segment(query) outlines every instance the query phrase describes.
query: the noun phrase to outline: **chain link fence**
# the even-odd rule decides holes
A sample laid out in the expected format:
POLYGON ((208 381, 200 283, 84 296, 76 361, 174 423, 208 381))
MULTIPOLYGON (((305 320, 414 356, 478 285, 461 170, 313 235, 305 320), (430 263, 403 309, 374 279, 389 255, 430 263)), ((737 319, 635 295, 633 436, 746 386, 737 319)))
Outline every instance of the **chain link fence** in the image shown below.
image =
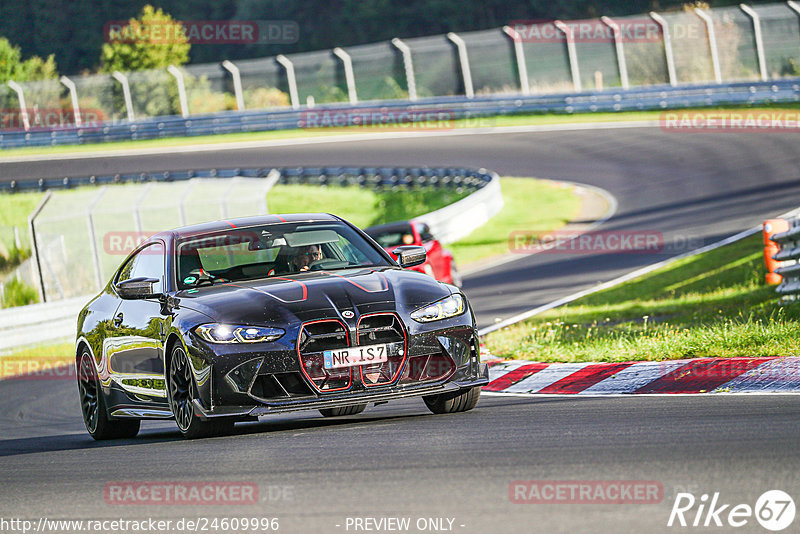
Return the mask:
POLYGON ((45 300, 59 300, 92 293, 103 287, 122 259, 147 237, 161 230, 219 219, 257 215, 267 213, 267 194, 279 177, 275 172, 265 179, 237 177, 226 179, 196 178, 178 182, 112 185, 52 193, 45 197, 29 228, 35 244, 33 258, 17 270, 23 281, 39 288, 45 300), (40 280, 36 270, 37 264, 41 271, 40 280))
MULTIPOLYGON (((678 11, 576 21, 510 21, 507 28, 417 38, 347 47, 342 54, 327 50, 225 63, 188 65, 183 68, 73 77, 78 105, 90 123, 180 115, 205 115, 238 109, 257 110, 349 102, 354 94, 361 101, 383 101, 413 98, 467 96, 471 86, 475 95, 542 94, 664 84, 734 82, 800 76, 800 12, 794 3, 771 4, 704 9, 688 8, 678 11), (458 55, 457 40, 464 41, 467 61, 458 55), (174 71, 182 73, 183 89, 174 71), (563 28, 571 28, 573 35, 568 38, 563 28), (615 25, 621 29, 618 36, 611 28, 615 25)), ((6 115, 0 125, 0 134, 13 129, 60 128, 75 126, 72 96, 61 80, 19 83, 26 103, 23 110, 16 90, 0 85, 0 107, 6 115), (28 112, 28 125, 13 113, 28 112)))

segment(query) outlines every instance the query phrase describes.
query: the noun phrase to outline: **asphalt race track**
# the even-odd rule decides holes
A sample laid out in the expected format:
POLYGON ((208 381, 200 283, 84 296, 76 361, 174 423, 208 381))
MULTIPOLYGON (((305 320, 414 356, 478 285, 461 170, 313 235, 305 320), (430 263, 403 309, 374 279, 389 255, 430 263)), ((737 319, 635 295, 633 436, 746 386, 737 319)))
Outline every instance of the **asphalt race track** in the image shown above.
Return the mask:
MULTIPOLYGON (((351 418, 323 419, 313 412, 282 416, 238 425, 233 436, 190 442, 182 440, 172 422, 147 422, 137 439, 97 444, 83 430, 74 379, 58 380, 15 380, 0 382, 0 518, 135 519, 217 517, 279 517, 281 532, 356 532, 346 518, 408 517, 415 533, 417 519, 452 518, 452 531, 465 533, 548 532, 662 532, 699 530, 666 525, 677 493, 719 494, 719 503, 755 505, 758 495, 775 488, 800 497, 799 404, 796 396, 511 397, 485 395, 476 409, 463 415, 431 416, 418 398, 379 406, 351 418), (122 481, 250 482, 259 486, 259 503, 234 506, 151 506, 110 504, 104 497, 104 487, 122 481), (508 487, 516 480, 634 480, 659 482, 664 492, 651 504, 512 504, 508 487)), ((666 133, 654 127, 451 136, 311 144, 299 146, 0 164, 1 179, 190 168, 282 165, 483 166, 504 175, 533 176, 586 183, 603 188, 618 198, 619 210, 603 230, 662 232, 668 247, 655 254, 536 254, 466 277, 465 288, 483 326, 684 251, 687 239, 694 247, 726 237, 800 205, 800 154, 796 137, 788 133, 666 133)), ((738 532, 765 532, 753 516, 738 532)), ((729 525, 704 530, 729 532, 729 525)), ((685 517, 693 522, 697 505, 685 517)))
POLYGON ((98 519, 156 517, 166 519, 203 516, 279 517, 282 533, 344 533, 346 517, 455 517, 455 533, 600 532, 664 532, 676 492, 720 492, 725 503, 753 503, 763 491, 779 488, 796 497, 800 488, 797 477, 800 406, 794 396, 636 397, 589 398, 485 396, 471 413, 431 416, 419 399, 378 406, 351 418, 324 419, 314 412, 237 425, 234 436, 190 442, 181 438, 172 422, 149 422, 137 439, 97 444, 84 432, 74 384, 70 380, 46 384, 14 381, 3 384, 0 411, 3 438, 0 454, 3 517, 98 519), (260 503, 240 506, 152 506, 109 504, 104 500, 104 486, 124 481, 229 481, 257 483, 260 503), (509 485, 516 480, 646 480, 663 484, 663 501, 652 504, 516 504, 509 501, 509 485))

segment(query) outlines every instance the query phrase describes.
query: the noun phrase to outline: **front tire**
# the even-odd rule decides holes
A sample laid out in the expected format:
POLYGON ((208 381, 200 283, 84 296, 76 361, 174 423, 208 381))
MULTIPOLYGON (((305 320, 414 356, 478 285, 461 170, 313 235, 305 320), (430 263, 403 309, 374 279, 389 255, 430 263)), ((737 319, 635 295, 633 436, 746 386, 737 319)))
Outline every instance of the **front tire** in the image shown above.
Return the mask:
POLYGON ((342 407, 325 409, 321 409, 319 410, 323 417, 331 417, 346 416, 358 414, 362 412, 367 408, 367 404, 357 404, 359 405, 354 405, 342 407))
POLYGON ((422 397, 429 410, 435 414, 439 414, 463 412, 469 411, 475 407, 480 397, 481 387, 475 386, 466 391, 453 393, 428 396, 422 397))
POLYGON ((140 427, 140 419, 110 419, 108 415, 105 400, 96 371, 93 358, 88 349, 84 349, 77 363, 78 386, 84 423, 89 434, 96 440, 103 440, 127 438, 133 438, 138 434, 140 427))
POLYGON ((168 399, 169 405, 181 434, 188 439, 195 439, 228 433, 233 429, 234 421, 227 418, 220 420, 203 420, 195 413, 193 401, 199 397, 188 357, 182 346, 178 344, 173 350, 169 365, 168 382, 168 399))

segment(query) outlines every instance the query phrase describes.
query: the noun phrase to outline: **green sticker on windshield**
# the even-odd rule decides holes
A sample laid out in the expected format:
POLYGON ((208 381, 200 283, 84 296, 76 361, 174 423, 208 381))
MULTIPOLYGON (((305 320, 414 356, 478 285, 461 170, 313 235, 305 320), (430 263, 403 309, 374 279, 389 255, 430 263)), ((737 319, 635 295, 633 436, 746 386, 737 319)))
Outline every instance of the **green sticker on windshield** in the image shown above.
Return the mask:
POLYGON ((193 284, 197 281, 197 277, 193 276, 187 276, 183 281, 184 283, 189 285, 193 284))

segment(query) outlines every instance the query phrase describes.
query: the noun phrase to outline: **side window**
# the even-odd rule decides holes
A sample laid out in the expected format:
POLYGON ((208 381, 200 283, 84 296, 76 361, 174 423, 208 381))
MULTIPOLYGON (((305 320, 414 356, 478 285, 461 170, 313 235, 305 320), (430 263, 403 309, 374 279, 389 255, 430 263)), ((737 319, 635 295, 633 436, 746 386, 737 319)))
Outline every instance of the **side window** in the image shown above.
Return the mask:
POLYGON ((129 259, 119 272, 117 282, 139 277, 156 278, 160 281, 154 285, 154 292, 160 292, 163 290, 164 266, 164 246, 160 243, 154 243, 144 248, 129 259))
POLYGON ((428 225, 423 223, 418 228, 422 242, 426 242, 434 240, 434 236, 432 234, 428 225))
POLYGON ((370 263, 370 260, 358 249, 351 244, 345 237, 340 235, 339 240, 336 245, 346 261, 352 265, 365 264, 370 263))

